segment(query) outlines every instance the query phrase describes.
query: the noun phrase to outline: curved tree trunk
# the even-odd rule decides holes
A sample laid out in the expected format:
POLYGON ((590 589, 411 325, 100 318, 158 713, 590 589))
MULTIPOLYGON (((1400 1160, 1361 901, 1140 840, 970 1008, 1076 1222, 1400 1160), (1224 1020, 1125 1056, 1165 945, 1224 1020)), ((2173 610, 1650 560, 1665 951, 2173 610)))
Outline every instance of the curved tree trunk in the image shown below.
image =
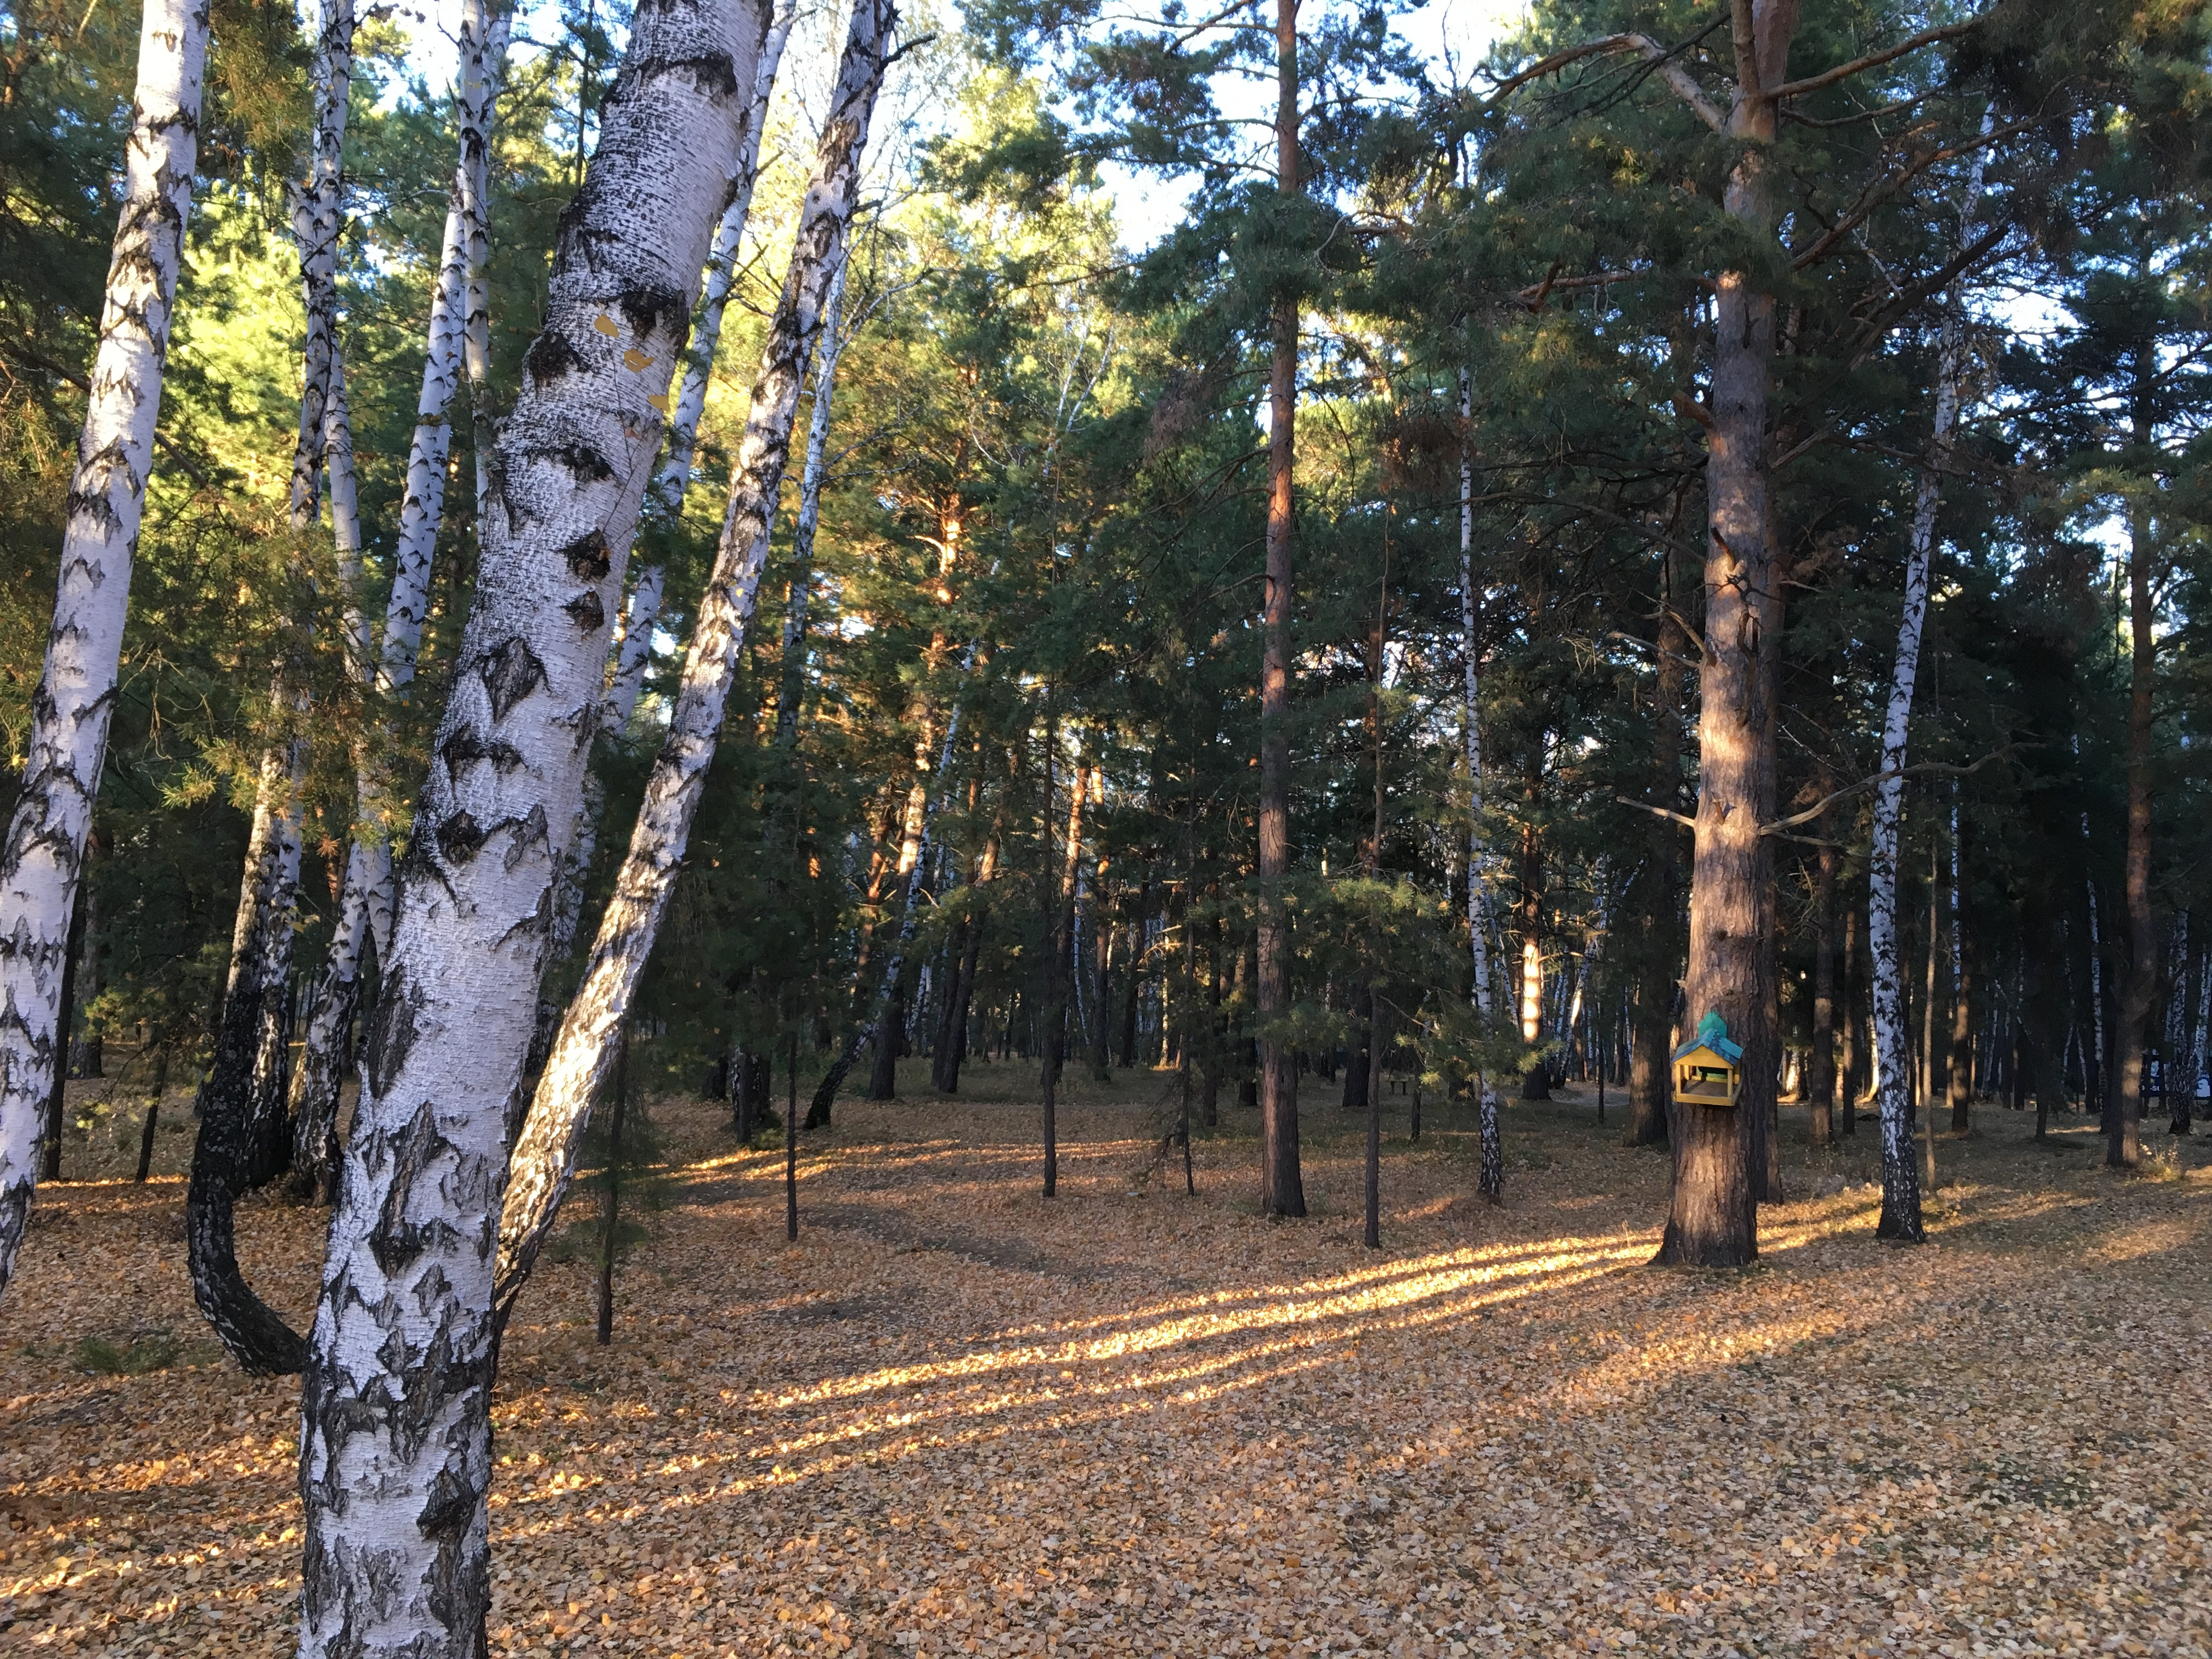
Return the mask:
MULTIPOLYGON (((252 1375, 296 1371, 305 1358, 302 1340, 247 1285, 235 1259, 231 1210, 238 1196, 281 1174, 291 1151, 285 1131, 289 1049, 285 1019, 301 848, 301 794, 307 764, 305 665, 280 663, 272 693, 275 717, 294 721, 287 739, 264 754, 234 935, 233 953, 210 1071, 200 1093, 200 1121, 185 1202, 188 1259, 196 1303, 237 1362, 252 1375)), ((319 15, 313 68, 315 118, 305 180, 293 188, 290 220, 300 262, 307 326, 301 423, 291 474, 290 527, 304 535, 317 525, 319 483, 326 473, 351 668, 365 672, 371 660, 358 602, 361 544, 348 411, 337 331, 337 270, 343 144, 350 90, 355 20, 351 0, 325 0, 319 15)))
POLYGON ((68 935, 104 759, 191 196, 210 13, 204 0, 147 0, 143 15, 136 92, 118 218, 87 410, 70 491, 52 627, 32 714, 23 782, 0 848, 0 1292, 11 1277, 33 1191, 42 1120, 53 1073, 64 1060, 60 1000, 68 935))
POLYGON ((890 0, 860 0, 855 7, 781 295, 766 342, 736 460, 717 557, 702 600, 664 744, 649 778, 629 847, 579 988, 563 1019, 515 1146, 500 1231, 498 1279, 501 1321, 530 1270, 565 1191, 610 1055, 610 1041, 628 1008, 665 910, 716 745, 738 655, 753 611, 802 383, 819 333, 828 289, 843 257, 874 100, 883 82, 896 11, 890 0))
POLYGON ((611 608, 622 590, 621 559, 659 440, 659 416, 769 20, 760 10, 674 3, 638 10, 623 69, 604 100, 599 152, 562 222, 540 333, 526 355, 520 395, 488 459, 495 508, 482 518, 483 562, 401 878, 393 933, 337 1206, 303 1391, 301 1484, 305 1510, 301 1653, 309 1659, 466 1659, 483 1651, 489 1587, 486 1494, 489 1477, 494 1245, 507 1166, 506 1115, 531 1034, 550 886, 580 792, 586 758, 576 733, 598 718, 611 608))

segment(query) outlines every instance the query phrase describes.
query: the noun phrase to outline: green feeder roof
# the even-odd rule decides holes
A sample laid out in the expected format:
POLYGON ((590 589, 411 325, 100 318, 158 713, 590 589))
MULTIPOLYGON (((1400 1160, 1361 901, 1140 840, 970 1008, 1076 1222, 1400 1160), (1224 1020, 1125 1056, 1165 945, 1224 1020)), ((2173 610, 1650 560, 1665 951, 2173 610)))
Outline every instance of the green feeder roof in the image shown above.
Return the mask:
POLYGON ((1702 1018, 1692 1037, 1676 1050, 1674 1058, 1679 1060, 1698 1048, 1707 1048, 1732 1064, 1740 1063, 1742 1054, 1741 1046, 1729 1039, 1724 1018, 1716 1011, 1709 1011, 1702 1018))

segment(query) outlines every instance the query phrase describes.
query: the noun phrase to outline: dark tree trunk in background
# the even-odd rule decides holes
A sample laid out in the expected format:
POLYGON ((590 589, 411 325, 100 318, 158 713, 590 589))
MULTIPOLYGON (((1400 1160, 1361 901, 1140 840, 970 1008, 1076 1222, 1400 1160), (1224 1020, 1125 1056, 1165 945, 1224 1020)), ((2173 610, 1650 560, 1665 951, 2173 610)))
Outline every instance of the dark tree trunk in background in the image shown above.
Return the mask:
MULTIPOLYGON (((1836 1085, 1835 1024, 1836 992, 1836 894, 1838 852, 1832 845, 1819 849, 1814 896, 1814 957, 1810 1054, 1806 1073, 1806 1097, 1810 1108, 1810 1141, 1814 1147, 1826 1147, 1832 1143, 1836 1085)), ((1824 769, 1815 786, 1825 794, 1832 790, 1832 777, 1824 769)))
POLYGON ((1863 1028, 1858 992, 1864 981, 1858 969, 1859 912, 1856 904, 1844 904, 1840 970, 1842 1012, 1838 1106, 1842 1134, 1856 1135, 1857 1124, 1856 1104, 1860 1079, 1860 1035, 1863 1028))
MULTIPOLYGON (((2117 1085, 2108 1113, 2107 1165, 2132 1170, 2141 1163, 2140 1135, 2148 1030, 2159 973, 2159 945, 2151 897, 2152 758, 2156 639, 2153 589, 2154 532, 2147 509, 2138 504, 2131 512, 2131 550, 2128 566, 2131 644, 2126 781, 2127 830, 2124 885, 2130 952, 2118 1009, 2117 1085)), ((2138 445, 2148 446, 2151 434, 2148 415, 2138 415, 2135 434, 2138 445)))
MULTIPOLYGON (((77 966, 84 937, 89 882, 81 878, 76 884, 61 964, 56 1047, 65 1051, 70 1042, 75 1006, 77 966)), ((70 1069, 65 1063, 53 1066, 45 1113, 40 1180, 55 1181, 60 1178, 66 1115, 66 1083, 70 1069)))
MULTIPOLYGON (((1653 1145, 1666 1140, 1670 1120, 1672 1036, 1680 958, 1681 826, 1656 816, 1647 826, 1643 882, 1642 936, 1634 942, 1638 968, 1631 1026, 1629 1098, 1623 1142, 1629 1146, 1653 1145)), ((1680 793, 1684 665, 1690 642, 1676 617, 1674 601, 1674 554, 1662 561, 1662 612, 1656 634, 1657 663, 1653 719, 1653 803, 1674 809, 1680 793)))
POLYGON ((1348 1112, 1364 1109, 1368 1094, 1368 1077, 1372 1060, 1371 1034, 1368 1028, 1373 1016, 1375 1001, 1371 990, 1364 985, 1353 988, 1347 996, 1347 1010, 1358 1025, 1347 1048, 1343 1082, 1343 1109, 1348 1112))

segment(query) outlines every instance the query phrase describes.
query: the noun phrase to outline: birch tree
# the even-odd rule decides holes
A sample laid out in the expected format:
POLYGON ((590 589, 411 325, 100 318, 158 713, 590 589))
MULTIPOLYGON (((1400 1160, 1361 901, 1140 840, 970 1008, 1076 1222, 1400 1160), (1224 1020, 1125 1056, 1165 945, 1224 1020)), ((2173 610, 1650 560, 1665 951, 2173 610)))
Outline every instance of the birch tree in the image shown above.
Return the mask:
MULTIPOLYGON (((1899 839, 1909 724, 1928 601, 1930 561, 1943 470, 1950 453, 1966 362, 1963 296, 1954 292, 1942 322, 1936 399, 1929 453, 1917 489, 1895 664, 1885 714, 1880 776, 1874 803, 1869 869, 1869 938, 1871 954, 1876 1106, 1881 1134, 1883 1198, 1876 1237, 1915 1243, 1924 1241, 1919 1174, 1914 1156, 1909 1059, 1904 1006, 1902 948, 1897 923, 1899 839)), ((1961 227, 1971 226, 1978 208, 1984 166, 1978 154, 1970 172, 1960 215, 1961 227)), ((1932 1088, 1928 1092, 1926 1133, 1932 1134, 1932 1088)))
POLYGON ((489 451, 482 565, 398 890, 392 941, 340 1185, 303 1389, 301 1483, 305 1516, 301 1653, 362 1659, 464 1659, 483 1651, 489 1587, 486 1493, 489 1479, 493 1253, 507 1158, 506 1121, 532 1027, 550 892, 577 800, 603 690, 609 616, 621 592, 625 550, 659 446, 667 387, 735 152, 769 20, 764 6, 672 3, 637 12, 623 68, 602 101, 599 143, 556 242, 542 329, 526 355, 517 401, 489 451))
POLYGON ((70 923, 104 761, 190 204, 210 14, 205 0, 145 0, 120 207, 76 465, 71 477, 53 618, 33 710, 23 783, 0 848, 0 1293, 12 1275, 34 1187, 41 1115, 68 1040, 61 998, 70 923))
MULTIPOLYGON (((186 1195, 186 1251, 196 1304, 234 1358, 252 1375, 296 1372, 305 1355, 301 1337, 247 1285, 235 1258, 233 1210, 238 1197, 276 1176, 285 1160, 284 1111, 289 1048, 283 998, 289 971, 301 848, 301 791, 307 767, 304 640, 290 627, 271 687, 272 717, 291 726, 265 753, 261 765, 226 987, 210 1072, 199 1094, 200 1121, 186 1195)), ((304 537, 318 525, 322 483, 326 475, 349 665, 360 671, 370 659, 358 601, 361 541, 348 410, 337 331, 337 267, 344 138, 351 83, 355 18, 350 0, 325 0, 319 15, 313 69, 314 116, 304 178, 292 187, 291 222, 299 258, 307 326, 301 420, 291 471, 290 515, 292 531, 304 537)))
POLYGON ((738 658, 751 619, 802 386, 822 325, 826 298, 845 252, 871 117, 889 62, 896 14, 892 0, 856 0, 778 306, 772 319, 736 455, 717 556, 698 612, 665 741, 650 775, 629 849, 577 991, 562 1023, 516 1144, 499 1234, 499 1304, 503 1319, 530 1270, 565 1192, 617 1031, 658 935, 715 750, 738 658))
MULTIPOLYGON (((1467 916, 1473 960, 1473 998, 1481 1027, 1486 1034, 1493 1011, 1487 936, 1487 881, 1489 858, 1485 826, 1481 748, 1479 725, 1480 648, 1479 605, 1474 565, 1474 477, 1472 450, 1463 441, 1460 458, 1460 576, 1463 670, 1462 739, 1469 788, 1468 842, 1468 873, 1467 916)), ((1476 1079, 1479 1096, 1480 1191, 1496 1202, 1503 1194, 1502 1146, 1494 1079, 1486 1069, 1476 1079)), ((1463 427, 1472 422, 1472 377, 1463 369, 1459 378, 1459 408, 1463 427)))
MULTIPOLYGON (((356 676, 385 698, 404 697, 413 683, 425 617, 434 550, 442 520, 453 429, 449 410, 464 374, 488 362, 489 313, 471 297, 480 290, 489 256, 489 161, 493 125, 511 27, 507 8, 464 0, 454 97, 459 145, 427 331, 426 356, 394 547, 392 581, 379 653, 356 653, 356 676)), ((392 866, 391 832, 380 804, 391 782, 386 758, 373 740, 356 758, 356 821, 348 853, 331 945, 313 993, 299 1066, 290 1083, 295 1196, 305 1201, 334 1173, 335 1133, 346 1039, 354 1021, 365 949, 388 954, 391 939, 392 866)))

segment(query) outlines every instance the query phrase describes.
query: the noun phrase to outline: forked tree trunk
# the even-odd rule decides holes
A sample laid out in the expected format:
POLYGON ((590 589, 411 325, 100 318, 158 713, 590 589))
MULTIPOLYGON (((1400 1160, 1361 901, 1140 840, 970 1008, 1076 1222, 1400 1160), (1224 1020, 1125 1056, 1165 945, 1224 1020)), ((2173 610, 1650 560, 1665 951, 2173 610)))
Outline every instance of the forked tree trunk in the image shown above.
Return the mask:
POLYGON ((70 490, 53 618, 41 678, 33 697, 23 782, 0 848, 0 1292, 10 1279, 34 1188, 42 1118, 54 1073, 66 1060, 61 994, 70 921, 103 764, 189 209, 210 14, 205 0, 148 0, 143 9, 132 124, 125 148, 123 193, 86 413, 70 490))
POLYGON ((782 292, 769 331, 735 461, 717 557, 702 598, 664 744, 649 777, 628 852, 576 994, 571 1000, 516 1143, 500 1230, 499 1299, 501 1323, 532 1267, 567 1187, 610 1056, 611 1038, 630 1006, 679 870, 721 728, 739 653, 751 619, 800 391, 821 326, 827 291, 844 254, 872 107, 884 75, 896 12, 890 0, 861 0, 855 5, 782 292))
MULTIPOLYGON (((1263 1214, 1302 1218, 1306 1212, 1301 1176, 1296 1054, 1273 1032, 1272 1023, 1288 1012, 1291 1001, 1289 928, 1282 888, 1289 869, 1289 773, 1288 702, 1292 592, 1294 435, 1299 319, 1298 301, 1286 295, 1273 301, 1268 453, 1270 484, 1267 520, 1258 827, 1257 1014, 1263 1025, 1260 1053, 1262 1170, 1261 1206, 1263 1214)), ((1276 0, 1277 105, 1274 125, 1278 194, 1286 201, 1298 191, 1298 80, 1296 0, 1276 0)))
MULTIPOLYGON (((1460 459, 1460 576, 1463 670, 1462 738, 1469 791, 1467 915, 1473 966, 1472 995, 1484 1039, 1487 1040, 1494 1012, 1487 932, 1489 862, 1485 813, 1480 720, 1480 620, 1473 556, 1474 472, 1472 452, 1463 439, 1460 459)), ((1479 1102, 1479 1190, 1494 1203, 1502 1198, 1503 1173, 1502 1145, 1494 1079, 1486 1069, 1475 1080, 1479 1102)), ((1459 378, 1459 406, 1463 429, 1472 424, 1471 378, 1464 369, 1459 378)))
POLYGON ((549 894, 580 792, 586 755, 576 735, 597 720, 611 608, 623 589, 621 560, 659 441, 659 416, 769 22, 763 9, 672 2, 637 11, 623 67, 602 101, 599 147, 557 240, 541 332, 525 356, 520 394, 486 462, 495 509, 483 515, 482 565, 401 877, 393 938, 344 1165, 303 1391, 301 1483, 305 1516, 301 1653, 309 1659, 467 1659, 485 1650, 495 1245, 507 1164, 506 1115, 531 1037, 549 894))

